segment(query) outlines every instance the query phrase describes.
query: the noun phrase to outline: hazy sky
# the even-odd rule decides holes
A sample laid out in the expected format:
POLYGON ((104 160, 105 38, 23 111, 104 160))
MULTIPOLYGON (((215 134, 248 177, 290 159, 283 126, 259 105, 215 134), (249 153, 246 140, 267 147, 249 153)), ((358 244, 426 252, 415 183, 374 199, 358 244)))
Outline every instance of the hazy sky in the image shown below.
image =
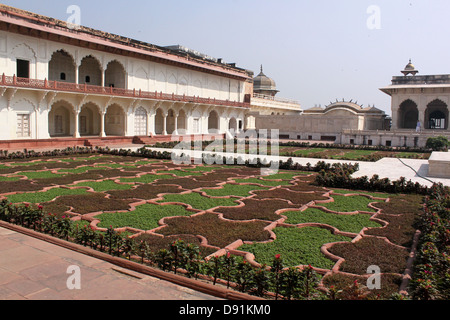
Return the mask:
POLYGON ((319 104, 324 106, 337 99, 356 100, 361 104, 375 106, 390 114, 390 98, 378 89, 390 84, 392 76, 400 74, 410 58, 421 74, 450 74, 448 53, 450 48, 450 1, 444 0, 273 0, 175 0, 155 1, 133 0, 124 1, 86 0, 60 0, 56 1, 38 0, 3 0, 2 3, 63 20, 69 19, 67 8, 71 5, 78 5, 81 9, 81 24, 90 27, 162 46, 179 44, 231 63, 235 62, 239 67, 251 70, 258 74, 260 65, 264 64, 264 72, 276 81, 280 97, 298 100, 305 110, 319 104))

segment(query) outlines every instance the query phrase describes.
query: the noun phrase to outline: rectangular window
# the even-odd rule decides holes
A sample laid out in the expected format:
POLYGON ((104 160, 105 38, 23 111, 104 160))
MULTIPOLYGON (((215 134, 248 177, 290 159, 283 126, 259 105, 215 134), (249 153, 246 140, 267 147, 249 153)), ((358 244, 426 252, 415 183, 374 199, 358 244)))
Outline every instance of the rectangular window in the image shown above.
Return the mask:
POLYGON ((17 137, 20 138, 30 137, 31 136, 30 123, 30 115, 28 114, 18 114, 17 117, 17 137))
POLYGON ((195 119, 193 119, 193 133, 199 133, 200 131, 199 119, 197 118, 195 119))
POLYGON ((29 78, 30 76, 30 62, 26 60, 17 59, 17 74, 16 72, 17 77, 22 78, 29 78))

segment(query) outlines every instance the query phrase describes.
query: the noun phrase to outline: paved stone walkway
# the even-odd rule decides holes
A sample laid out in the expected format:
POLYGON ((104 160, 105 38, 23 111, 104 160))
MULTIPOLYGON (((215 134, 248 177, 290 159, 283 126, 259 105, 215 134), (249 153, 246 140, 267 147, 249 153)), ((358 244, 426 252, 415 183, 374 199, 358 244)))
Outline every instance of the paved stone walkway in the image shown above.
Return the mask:
POLYGON ((145 275, 140 274, 118 267, 106 262, 23 235, 0 227, 0 300, 216 300, 216 298, 145 275), (69 277, 73 277, 74 273, 68 273, 69 266, 76 266, 80 268, 80 279, 81 289, 69 290, 67 284, 69 277))
MULTIPOLYGON (((327 163, 346 163, 359 164, 359 170, 353 174, 353 177, 367 176, 370 178, 376 174, 381 178, 388 178, 393 181, 403 177, 414 182, 418 182, 423 185, 430 186, 435 182, 450 186, 450 179, 433 178, 427 177, 429 165, 428 160, 410 159, 384 158, 376 162, 353 161, 347 160, 320 159, 314 158, 290 157, 240 154, 232 154, 236 158, 240 157, 245 160, 256 158, 264 159, 268 161, 286 161, 290 158, 296 163, 303 165, 310 163, 313 167, 318 161, 323 161, 327 163)), ((184 153, 196 158, 201 158, 202 153, 214 154, 229 157, 231 154, 216 152, 209 152, 182 150, 184 151, 177 150, 176 153, 184 153)), ((169 150, 160 148, 150 148, 151 150, 163 152, 169 150)))

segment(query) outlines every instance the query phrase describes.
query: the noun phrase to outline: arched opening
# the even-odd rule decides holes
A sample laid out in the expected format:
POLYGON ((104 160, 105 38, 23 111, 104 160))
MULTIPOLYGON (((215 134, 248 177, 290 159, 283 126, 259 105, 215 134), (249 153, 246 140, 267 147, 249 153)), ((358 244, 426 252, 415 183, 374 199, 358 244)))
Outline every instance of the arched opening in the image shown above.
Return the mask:
POLYGON ((164 128, 164 115, 162 110, 158 108, 155 117, 155 132, 158 136, 159 135, 163 134, 164 128))
POLYGON ((237 132, 237 122, 236 117, 235 119, 234 117, 230 119, 229 124, 229 130, 234 130, 234 132, 237 132))
POLYGON ((219 118, 218 113, 214 110, 210 112, 208 119, 208 132, 211 133, 217 133, 219 129, 219 118))
POLYGON ((398 127, 402 129, 415 129, 417 125, 417 123, 419 119, 419 114, 418 109, 416 103, 411 100, 408 99, 401 104, 399 110, 398 127))
POLYGON ((167 128, 166 130, 169 135, 174 133, 176 128, 175 127, 175 119, 176 115, 174 111, 171 109, 170 108, 168 112, 167 123, 167 128))
POLYGON ((136 109, 134 117, 135 119, 134 124, 135 122, 135 135, 138 136, 147 136, 148 132, 147 111, 142 107, 140 107, 136 109))
POLYGON ((101 116, 98 108, 95 104, 91 103, 86 103, 81 109, 79 116, 79 130, 80 136, 96 136, 100 134, 101 120, 101 116))
POLYGON ((436 130, 443 129, 448 129, 448 120, 449 112, 446 104, 440 100, 435 100, 428 104, 425 114, 425 122, 426 129, 436 130))
POLYGON ((106 113, 105 118, 106 116, 105 132, 107 136, 125 136, 125 118, 126 120, 125 114, 122 108, 118 104, 114 104, 109 106, 106 113))
POLYGON ((102 86, 102 71, 100 62, 92 56, 88 56, 82 59, 81 64, 79 68, 79 84, 85 84, 89 85, 102 86))
POLYGON ((74 59, 64 50, 60 50, 53 53, 52 57, 49 63, 49 81, 61 81, 66 82, 75 83, 76 79, 76 67, 74 59))
POLYGON ((105 86, 107 87, 111 87, 125 89, 126 85, 126 74, 125 69, 122 64, 115 60, 109 63, 105 72, 105 86))
POLYGON ((178 118, 177 127, 178 134, 182 135, 187 133, 187 128, 186 123, 187 119, 186 114, 184 110, 180 110, 178 118))
POLYGON ((64 137, 73 136, 75 130, 74 128, 75 118, 72 106, 68 103, 64 101, 59 101, 54 103, 48 116, 49 133, 50 137, 64 137))

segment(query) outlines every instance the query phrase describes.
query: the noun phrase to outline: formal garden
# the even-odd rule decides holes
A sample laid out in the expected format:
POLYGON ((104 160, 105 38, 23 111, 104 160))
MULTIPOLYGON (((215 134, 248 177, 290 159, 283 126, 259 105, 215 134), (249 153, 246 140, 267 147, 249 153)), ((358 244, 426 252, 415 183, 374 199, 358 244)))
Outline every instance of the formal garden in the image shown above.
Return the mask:
POLYGON ((261 163, 234 165, 176 164, 170 160, 170 154, 143 149, 136 152, 78 148, 44 153, 25 152, 12 154, 2 153, 0 168, 0 220, 11 225, 18 225, 115 256, 190 278, 269 299, 444 299, 449 297, 449 258, 448 191, 439 184, 429 188, 403 180, 391 181, 377 177, 350 178, 357 165, 330 165, 320 162, 314 166, 294 165, 291 161, 281 162, 279 171, 269 175, 263 174, 261 163), (374 288, 369 285, 373 278, 372 266, 379 268, 380 285, 374 288), (418 259, 412 269, 411 252, 417 252, 418 259))

